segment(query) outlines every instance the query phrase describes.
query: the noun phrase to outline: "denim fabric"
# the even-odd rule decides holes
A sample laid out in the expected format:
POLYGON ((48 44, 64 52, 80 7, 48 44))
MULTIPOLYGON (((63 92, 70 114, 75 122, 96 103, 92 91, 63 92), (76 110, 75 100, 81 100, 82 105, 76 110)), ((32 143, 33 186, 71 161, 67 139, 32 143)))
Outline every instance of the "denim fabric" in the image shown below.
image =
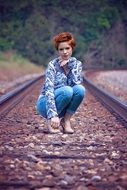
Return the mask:
POLYGON ((72 87, 76 85, 78 85, 82 83, 82 78, 81 74, 82 70, 82 63, 74 57, 70 57, 70 58, 66 66, 67 66, 68 72, 66 73, 63 67, 60 66, 59 60, 60 59, 56 58, 49 62, 47 69, 46 68, 45 79, 44 84, 41 90, 41 96, 44 96, 44 100, 46 96, 47 118, 51 118, 58 115, 55 100, 55 90, 65 86, 69 86, 72 87))
MULTIPOLYGON (((54 93, 55 97, 55 103, 57 110, 58 115, 59 117, 63 117, 65 114, 67 112, 71 114, 74 114, 77 109, 82 101, 84 97, 85 93, 85 88, 81 85, 76 85, 72 87, 68 86, 66 86, 56 89, 54 93)), ((36 106, 37 112, 42 116, 46 118, 47 118, 47 107, 46 109, 47 101, 46 103, 47 99, 46 96, 40 96, 38 99, 36 106)))

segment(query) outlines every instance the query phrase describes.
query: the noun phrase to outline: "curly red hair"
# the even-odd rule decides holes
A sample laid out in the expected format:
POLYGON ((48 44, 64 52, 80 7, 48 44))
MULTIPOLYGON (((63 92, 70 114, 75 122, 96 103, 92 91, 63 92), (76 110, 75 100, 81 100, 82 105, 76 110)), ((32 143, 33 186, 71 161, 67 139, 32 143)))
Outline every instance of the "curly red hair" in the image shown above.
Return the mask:
POLYGON ((60 33, 58 35, 54 36, 53 41, 54 45, 57 51, 58 49, 58 47, 61 42, 68 42, 68 43, 72 48, 73 49, 76 45, 75 39, 74 38, 71 33, 67 32, 64 32, 60 33))

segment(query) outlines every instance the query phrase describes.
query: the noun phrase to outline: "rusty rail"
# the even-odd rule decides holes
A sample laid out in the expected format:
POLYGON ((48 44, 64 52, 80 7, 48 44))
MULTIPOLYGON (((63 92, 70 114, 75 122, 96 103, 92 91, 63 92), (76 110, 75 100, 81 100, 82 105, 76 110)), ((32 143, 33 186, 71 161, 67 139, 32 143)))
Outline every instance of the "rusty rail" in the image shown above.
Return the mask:
POLYGON ((0 97, 0 119, 1 119, 10 111, 20 102, 22 101, 22 100, 27 94, 28 88, 29 90, 31 86, 35 83, 42 78, 42 75, 37 77, 33 79, 32 79, 21 85, 15 89, 0 97))
POLYGON ((84 77, 84 79, 83 77, 84 84, 92 94, 98 98, 105 106, 106 104, 107 110, 108 108, 111 112, 111 110, 118 115, 117 116, 117 117, 120 116, 126 123, 126 127, 127 125, 127 105, 123 104, 119 99, 116 99, 118 98, 114 96, 109 93, 94 85, 91 81, 84 77))
MULTIPOLYGON (((66 161, 67 160, 88 160, 87 164, 88 163, 90 159, 94 161, 97 160, 96 164, 97 163, 102 163, 105 158, 110 159, 108 160, 114 161, 115 164, 119 163, 122 164, 123 162, 120 163, 120 160, 124 161, 123 167, 127 165, 126 164, 127 158, 126 160, 124 153, 123 155, 123 150, 126 151, 126 147, 123 147, 126 145, 121 144, 119 148, 119 150, 116 145, 110 151, 108 150, 107 152, 108 145, 110 149, 110 143, 106 146, 104 141, 87 142, 86 144, 78 141, 73 143, 74 142, 65 142, 58 139, 58 141, 49 142, 45 141, 45 140, 41 142, 41 146, 45 146, 45 149, 48 150, 48 146, 58 147, 62 147, 66 152, 59 150, 61 151, 59 155, 55 154, 54 150, 53 148, 52 154, 47 154, 43 152, 42 153, 37 151, 36 149, 36 145, 34 150, 33 157, 29 153, 29 148, 27 153, 25 149, 24 148, 24 143, 23 145, 21 141, 22 147, 22 149, 16 149, 8 151, 4 150, 6 151, 1 152, 0 157, 2 158, 13 160, 17 158, 20 160, 25 160, 31 163, 31 162, 35 163, 39 160, 47 160, 48 162, 52 162, 52 160, 61 160, 62 163, 66 161), (118 157, 111 158, 109 153, 117 150, 121 151, 121 155, 122 156, 118 157), (87 149, 87 147, 92 147, 96 147, 98 154, 94 153, 95 150, 87 149), (81 152, 86 151, 86 154, 81 152), (99 147, 103 148, 102 149, 101 148, 99 152, 99 147), (103 152, 108 154, 100 154, 103 153, 103 152), (90 154, 91 152, 92 150, 92 154, 90 154)), ((3 105, 4 110, 3 108, 2 110, 0 106, 0 113, 5 110, 4 114, 7 113, 26 96, 27 96, 28 92, 27 88, 29 87, 29 84, 28 86, 24 84, 21 89, 21 85, 18 90, 14 90, 11 96, 8 92, 9 97, 8 95, 4 96, 6 98, 0 99, 0 105, 4 104, 3 105), (8 106, 10 102, 10 107, 8 111, 8 106), (15 93, 16 91, 16 95, 15 97, 15 93), (21 92, 21 96, 20 98, 20 94, 21 92), (6 109, 4 107, 5 105, 6 109)), ((13 189, 17 190, 23 188, 21 189, 33 190, 38 189, 36 188, 41 189, 43 185, 43 181, 42 180, 34 183, 32 183, 28 180, 29 181, 25 180, 21 181, 17 179, 14 179, 17 181, 4 181, 4 180, 0 182, 0 189, 13 189)), ((83 182, 84 184, 84 188, 89 189, 90 184, 91 186, 90 190, 91 189, 116 189, 120 188, 123 189, 127 188, 126 183, 122 182, 121 183, 119 188, 119 181, 103 181, 99 180, 101 181, 85 182, 87 181, 83 182)), ((109 101, 104 97, 108 94, 103 91, 92 84, 91 82, 84 78, 84 83, 86 87, 89 90, 100 100, 106 103, 109 101), (104 92, 105 96, 100 94, 104 92), (100 91, 97 93, 98 89, 100 91), (101 98, 102 95, 102 100, 101 98)), ((62 186, 62 184, 59 185, 56 179, 56 183, 48 184, 44 185, 44 187, 60 189, 62 186)), ((72 189, 74 190, 78 188, 76 186, 73 182, 72 184, 68 184, 68 186, 62 187, 65 189, 72 189), (74 187, 73 185, 75 185, 75 189, 74 187)), ((32 80, 30 86, 32 86, 33 86, 32 88, 29 88, 30 92, 35 89, 34 88, 33 83, 39 80, 37 79, 32 83, 32 80)), ((14 138, 15 133, 13 134, 9 131, 10 138, 14 138)), ((32 129, 31 134, 32 136, 32 134, 36 135, 36 131, 32 129)), ((109 102, 108 108, 109 107, 111 107, 112 102, 112 98, 109 102)), ((77 174, 77 176, 80 175, 84 177, 86 175, 82 174, 77 174)), ((42 172, 42 178, 44 179, 44 175, 46 174, 42 172)), ((24 133, 26 136, 25 132, 21 131, 23 137, 24 133)), ((124 106, 125 107, 125 111, 127 114, 126 110, 126 106, 124 106)), ((115 106, 114 111, 116 111, 116 107, 115 106)), ((109 100, 111 96, 109 95, 109 100)), ((18 134, 19 137, 21 134, 18 134)), ((115 103, 113 105, 117 103, 115 101, 115 103)), ((121 102, 119 102, 120 104, 121 106, 121 102)), ((25 142, 28 143, 28 141, 25 142)), ((38 142, 35 143, 38 144, 38 142)), ((12 175, 11 172, 10 175, 12 175)), ((6 146, 6 141, 5 144, 6 146)), ((7 171, 9 174, 8 170, 7 171)))
MULTIPOLYGON (((90 81, 86 78, 85 77, 83 78, 84 84, 89 91, 95 96, 105 105, 106 105, 107 109, 111 110, 118 116, 116 117, 121 117, 124 121, 125 122, 127 123, 127 105, 123 104, 120 100, 115 97, 107 92, 106 92, 100 88, 96 86, 90 81)), ((2 118, 11 110, 20 102, 21 102, 23 98, 27 95, 27 90, 36 82, 41 79, 42 79, 42 75, 38 77, 29 81, 8 93, 0 97, 0 119, 2 118)))

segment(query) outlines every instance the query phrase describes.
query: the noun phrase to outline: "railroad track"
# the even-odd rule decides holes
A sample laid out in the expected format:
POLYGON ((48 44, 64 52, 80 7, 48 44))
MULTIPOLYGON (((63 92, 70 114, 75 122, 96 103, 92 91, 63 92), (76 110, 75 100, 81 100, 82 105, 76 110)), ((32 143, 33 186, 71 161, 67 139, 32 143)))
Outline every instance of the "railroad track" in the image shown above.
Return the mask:
MULTIPOLYGON (((86 78, 84 76, 83 80, 84 84, 88 89, 101 103, 105 105, 107 109, 121 121, 126 128, 127 126, 127 105, 124 104, 119 100, 115 97, 96 86, 86 78)), ((29 89, 29 92, 33 86, 37 82, 42 79, 42 76, 40 76, 36 78, 29 81, 12 91, 0 97, 0 119, 1 119, 6 116, 9 111, 15 107, 18 103, 22 101, 22 100, 27 94, 29 89)))
POLYGON ((83 78, 84 82, 85 85, 92 94, 100 101, 101 101, 102 104, 106 106, 107 109, 114 115, 121 120, 121 121, 125 126, 126 128, 127 126, 127 105, 122 103, 118 98, 105 91, 98 87, 94 85, 91 81, 86 78, 83 78))
POLYGON ((34 86, 38 81, 42 79, 42 75, 36 78, 32 79, 21 85, 15 89, 0 97, 0 119, 1 119, 7 115, 14 107, 22 101, 25 96, 27 96, 28 92, 31 92, 29 91, 33 90, 34 86))
MULTIPOLYGON (((41 84, 41 78, 36 79, 32 84, 22 87, 24 88, 19 87, 18 90, 14 90, 13 97, 5 95, 1 102, 2 109, 1 110, 1 120, 0 124, 1 136, 0 161, 0 190, 18 190, 22 189, 27 190, 37 190, 45 188, 48 190, 63 190, 61 189, 78 190, 84 189, 91 190, 95 189, 102 190, 125 190, 127 186, 126 179, 127 155, 126 140, 126 130, 103 106, 88 92, 88 96, 81 106, 81 110, 77 111, 76 116, 75 114, 73 125, 75 133, 71 135, 63 134, 63 132, 59 134, 50 134, 45 131, 46 126, 43 119, 40 119, 33 107, 35 101, 41 84), (32 92, 33 92, 33 96, 27 97, 32 92), (17 91, 16 99, 15 96, 15 91, 17 91), (22 104, 17 105, 20 101, 22 104), (10 109, 13 111, 9 113, 10 109), (22 92, 20 95, 20 89, 22 92), (11 109, 15 108, 14 111, 11 109)), ((89 91, 90 89, 89 81, 84 79, 85 85, 89 91)), ((91 93, 97 97, 102 95, 96 95, 95 90, 91 93)), ((123 115, 118 116, 118 112, 116 116, 119 120, 123 115)), ((127 118, 123 118, 125 124, 127 118)))

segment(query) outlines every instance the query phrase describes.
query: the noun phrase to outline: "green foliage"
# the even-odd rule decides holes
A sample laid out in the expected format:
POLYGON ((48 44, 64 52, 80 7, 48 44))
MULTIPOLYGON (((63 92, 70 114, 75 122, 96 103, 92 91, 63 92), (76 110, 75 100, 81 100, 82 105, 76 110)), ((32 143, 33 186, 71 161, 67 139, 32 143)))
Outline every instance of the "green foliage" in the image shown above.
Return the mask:
POLYGON ((76 39, 77 43, 76 47, 73 54, 75 56, 81 60, 83 59, 82 54, 83 56, 84 51, 87 51, 87 48, 85 40, 80 34, 78 37, 78 39, 76 39))
POLYGON ((118 15, 119 15, 118 11, 114 6, 113 8, 109 7, 105 7, 101 9, 100 14, 99 14, 97 19, 98 27, 100 30, 105 30, 106 28, 106 30, 111 28, 112 24, 118 19, 118 15))
POLYGON ((106 18, 101 17, 99 18, 98 19, 98 24, 99 28, 104 29, 109 29, 111 27, 108 19, 106 18))
MULTIPOLYGON (((38 64, 46 65, 48 60, 54 56, 55 52, 52 46, 51 42, 52 36, 59 32, 66 31, 72 32, 76 38, 77 43, 77 47, 74 52, 74 55, 82 59, 84 55, 84 51, 86 51, 92 42, 100 39, 114 24, 118 19, 120 15, 119 10, 119 4, 109 0, 75 0, 77 1, 70 0, 66 1, 62 0, 61 1, 57 0, 53 1, 49 0, 21 0, 17 1, 15 0, 11 1, 7 0, 0 4, 3 8, 4 11, 0 13, 1 18, 0 23, 1 30, 0 31, 0 50, 4 51, 8 49, 15 49, 19 52, 24 56, 28 58, 32 61, 38 64)), ((122 8, 122 4, 120 4, 122 8)))
POLYGON ((11 49, 13 46, 13 42, 11 42, 4 38, 0 37, 0 49, 1 51, 5 51, 11 49))
POLYGON ((127 61, 124 59, 122 58, 117 61, 117 66, 121 68, 126 68, 127 66, 127 61))
POLYGON ((15 62, 19 64, 20 65, 22 65, 26 63, 26 59, 22 56, 19 54, 14 54, 11 58, 10 62, 11 60, 11 62, 15 62))

